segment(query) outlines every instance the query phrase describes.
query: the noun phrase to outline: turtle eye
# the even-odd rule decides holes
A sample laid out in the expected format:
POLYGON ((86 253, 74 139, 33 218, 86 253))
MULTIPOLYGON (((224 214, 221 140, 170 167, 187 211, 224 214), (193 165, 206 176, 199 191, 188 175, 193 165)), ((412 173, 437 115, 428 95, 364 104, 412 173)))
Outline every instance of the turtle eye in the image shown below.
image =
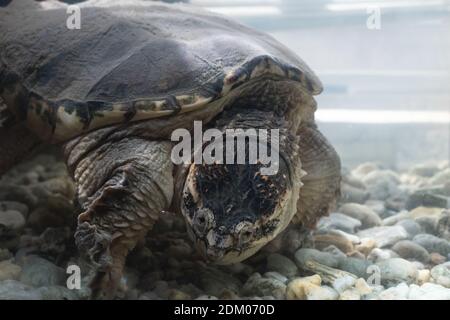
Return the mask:
POLYGON ((204 208, 200 208, 202 209, 197 210, 194 216, 193 223, 193 227, 196 232, 200 234, 205 234, 207 230, 209 230, 212 226, 214 217, 210 209, 204 208))

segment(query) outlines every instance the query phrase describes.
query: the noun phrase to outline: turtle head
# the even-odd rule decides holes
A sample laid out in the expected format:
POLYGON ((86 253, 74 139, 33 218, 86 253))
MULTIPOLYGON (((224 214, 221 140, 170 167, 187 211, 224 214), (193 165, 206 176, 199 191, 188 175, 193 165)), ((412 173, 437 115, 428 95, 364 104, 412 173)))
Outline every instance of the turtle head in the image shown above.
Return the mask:
POLYGON ((248 165, 233 165, 223 164, 201 165, 191 164, 185 182, 181 202, 181 210, 186 220, 188 232, 202 255, 209 261, 218 264, 227 264, 236 263, 251 256, 280 233, 289 223, 296 211, 296 204, 298 192, 294 190, 288 164, 280 158, 278 173, 271 175, 264 175, 260 170, 264 167, 260 164, 248 165))

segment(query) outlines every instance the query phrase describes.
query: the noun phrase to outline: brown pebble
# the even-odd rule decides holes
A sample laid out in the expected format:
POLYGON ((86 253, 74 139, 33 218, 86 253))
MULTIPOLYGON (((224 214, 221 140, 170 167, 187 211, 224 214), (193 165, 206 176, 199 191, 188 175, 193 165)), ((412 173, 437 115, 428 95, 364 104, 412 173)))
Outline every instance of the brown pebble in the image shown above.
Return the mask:
POLYGON ((193 298, 188 294, 182 291, 176 289, 172 289, 169 294, 168 300, 189 300, 193 298))
POLYGON ((220 299, 229 300, 236 300, 240 299, 240 298, 235 292, 231 290, 226 288, 221 293, 219 297, 220 299))
POLYGON ((354 247, 351 241, 350 241, 343 236, 341 236, 337 234, 320 234, 314 236, 314 242, 315 246, 318 250, 322 250, 330 245, 334 245, 339 248, 342 252, 347 253, 354 251, 354 247))
POLYGON ((355 249, 360 252, 364 255, 366 256, 369 255, 372 250, 377 247, 376 241, 372 239, 368 238, 363 238, 362 240, 361 238, 361 243, 355 246, 355 249))
POLYGON ((432 252, 430 255, 430 260, 432 264, 437 265, 441 264, 446 262, 446 258, 440 254, 436 252, 432 252))

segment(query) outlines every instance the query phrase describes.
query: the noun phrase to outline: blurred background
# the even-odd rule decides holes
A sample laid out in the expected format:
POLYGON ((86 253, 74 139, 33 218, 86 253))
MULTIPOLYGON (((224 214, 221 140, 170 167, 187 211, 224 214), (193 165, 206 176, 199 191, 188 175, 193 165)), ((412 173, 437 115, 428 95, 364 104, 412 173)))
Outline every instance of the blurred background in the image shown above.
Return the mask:
POLYGON ((191 4, 219 13, 227 15, 245 24, 270 34, 296 52, 317 74, 324 84, 325 91, 317 97, 319 107, 317 117, 320 128, 338 150, 345 166, 351 167, 365 161, 379 162, 387 168, 403 169, 417 163, 450 159, 450 0, 214 0, 189 0, 191 4))

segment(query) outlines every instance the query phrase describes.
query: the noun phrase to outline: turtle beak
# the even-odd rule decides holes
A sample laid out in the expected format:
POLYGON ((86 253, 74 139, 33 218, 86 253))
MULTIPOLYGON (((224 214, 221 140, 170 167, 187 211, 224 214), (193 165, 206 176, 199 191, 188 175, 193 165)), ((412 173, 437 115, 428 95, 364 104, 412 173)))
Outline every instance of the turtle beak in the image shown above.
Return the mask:
POLYGON ((197 241, 197 246, 202 256, 209 262, 219 264, 221 263, 227 251, 227 248, 231 248, 233 244, 233 239, 231 235, 222 235, 215 231, 217 230, 211 229, 204 238, 197 241))
POLYGON ((223 249, 215 247, 208 246, 208 244, 202 239, 198 239, 196 242, 196 248, 197 250, 201 255, 205 261, 212 263, 218 263, 220 264, 221 259, 224 258, 225 252, 223 249))
POLYGON ((212 247, 208 247, 206 250, 206 259, 211 262, 216 262, 220 261, 223 257, 224 255, 224 251, 220 249, 212 247))

